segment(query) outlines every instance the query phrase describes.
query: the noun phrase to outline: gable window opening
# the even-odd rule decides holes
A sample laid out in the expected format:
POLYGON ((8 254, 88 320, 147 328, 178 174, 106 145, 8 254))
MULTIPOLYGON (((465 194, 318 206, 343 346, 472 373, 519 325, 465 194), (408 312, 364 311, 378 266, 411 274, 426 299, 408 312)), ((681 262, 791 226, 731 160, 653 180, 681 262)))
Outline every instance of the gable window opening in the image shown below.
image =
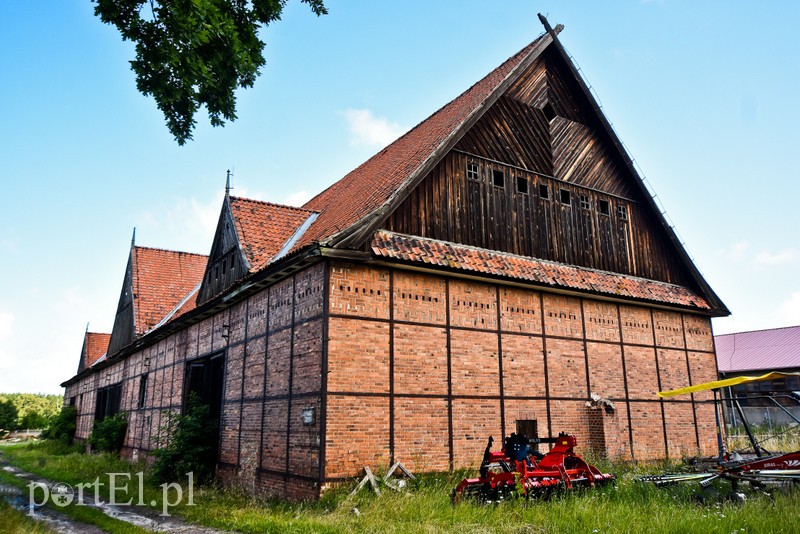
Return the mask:
POLYGON ((231 256, 230 259, 230 270, 234 270, 235 264, 235 256, 231 256))
POLYGON ((549 199, 549 188, 547 184, 539 184, 538 187, 538 193, 540 198, 545 199, 549 199))
POLYGON ((571 195, 569 190, 565 189, 561 189, 560 192, 560 200, 561 204, 567 205, 571 205, 571 195))
POLYGON ((621 221, 627 221, 628 219, 628 214, 627 207, 623 205, 618 205, 617 208, 617 212, 618 216, 621 221))
POLYGON ((586 210, 590 209, 590 204, 589 199, 587 195, 580 195, 580 206, 581 208, 586 210))
POLYGON ((528 182, 526 178, 517 176, 516 181, 516 190, 518 193, 528 195, 528 182))
POLYGON ((505 188, 505 176, 503 171, 498 169, 492 169, 492 182, 495 187, 501 188, 505 188))
POLYGON ((138 399, 137 408, 141 409, 145 407, 146 391, 147 390, 148 372, 141 375, 139 383, 138 399))
POLYGON ((608 216, 610 215, 610 208, 609 201, 605 200, 599 200, 598 203, 598 208, 601 215, 608 216))
POLYGON ((479 167, 477 163, 471 162, 467 164, 467 179, 475 181, 479 181, 480 177, 479 167))
POLYGON ((555 119, 557 115, 555 110, 552 104, 549 102, 543 106, 542 110, 545 116, 546 120, 550 123, 555 119))

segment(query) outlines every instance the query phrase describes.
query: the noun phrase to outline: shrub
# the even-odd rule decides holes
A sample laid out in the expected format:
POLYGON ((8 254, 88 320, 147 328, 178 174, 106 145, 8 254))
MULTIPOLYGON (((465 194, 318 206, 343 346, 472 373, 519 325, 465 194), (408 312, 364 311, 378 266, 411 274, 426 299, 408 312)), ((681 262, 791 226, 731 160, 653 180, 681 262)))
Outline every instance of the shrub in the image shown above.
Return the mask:
POLYGON ((42 429, 46 427, 47 423, 47 418, 38 412, 32 411, 26 414, 20 418, 19 427, 22 429, 42 429))
POLYGON ((93 450, 103 452, 118 453, 124 443, 127 427, 127 417, 125 413, 119 413, 115 415, 107 417, 99 421, 95 422, 94 427, 88 440, 93 450))
POLYGON ((216 459, 218 432, 218 421, 209 417, 209 407, 201 403, 198 397, 193 394, 189 399, 185 414, 181 415, 171 412, 164 412, 167 423, 159 429, 158 443, 165 443, 153 453, 156 459, 151 472, 154 479, 157 483, 183 481, 189 472, 193 472, 195 481, 202 483, 211 480, 216 459))
POLYGON ((12 402, 0 400, 0 429, 8 431, 16 429, 17 425, 18 412, 16 407, 12 402))
POLYGON ((57 441, 69 446, 73 441, 76 430, 77 411, 74 406, 64 406, 58 414, 50 420, 49 424, 46 429, 42 432, 41 437, 44 439, 57 441))

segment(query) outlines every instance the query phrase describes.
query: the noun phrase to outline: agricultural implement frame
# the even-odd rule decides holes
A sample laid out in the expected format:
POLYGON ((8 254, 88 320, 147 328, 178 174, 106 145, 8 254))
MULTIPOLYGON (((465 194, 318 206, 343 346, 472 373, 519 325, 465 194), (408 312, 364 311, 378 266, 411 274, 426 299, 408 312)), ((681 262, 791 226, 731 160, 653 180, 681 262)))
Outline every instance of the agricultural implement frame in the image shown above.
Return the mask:
POLYGON ((546 498, 554 491, 561 489, 572 489, 582 487, 592 487, 615 481, 615 475, 600 472, 595 466, 589 464, 579 455, 573 452, 578 440, 572 435, 562 433, 556 438, 528 438, 521 435, 513 434, 504 440, 504 445, 501 451, 491 451, 494 438, 490 437, 485 451, 478 478, 465 479, 452 491, 451 499, 454 505, 465 497, 486 503, 500 501, 513 494, 528 498, 546 498), (554 445, 548 453, 541 454, 529 448, 529 444, 548 443, 554 445))
MULTIPOLYGON (((639 477, 640 481, 653 483, 657 486, 667 486, 683 482, 697 482, 703 488, 707 488, 716 480, 720 479, 730 481, 732 492, 737 492, 739 483, 748 483, 752 488, 762 489, 770 485, 776 485, 789 483, 800 484, 800 451, 785 453, 773 453, 765 449, 762 444, 765 440, 757 440, 750 424, 737 398, 726 399, 736 411, 752 446, 755 458, 744 458, 737 452, 728 454, 722 435, 720 404, 724 401, 720 392, 723 388, 742 384, 792 376, 800 376, 800 373, 785 373, 776 372, 758 376, 744 376, 709 382, 674 390, 659 392, 658 396, 663 398, 709 390, 713 393, 718 453, 710 469, 701 472, 685 473, 669 473, 639 477)), ((774 396, 758 396, 769 399, 787 414, 796 424, 792 429, 800 428, 800 420, 776 400, 774 396)), ((795 397, 788 395, 780 395, 789 398, 798 401, 795 397)))

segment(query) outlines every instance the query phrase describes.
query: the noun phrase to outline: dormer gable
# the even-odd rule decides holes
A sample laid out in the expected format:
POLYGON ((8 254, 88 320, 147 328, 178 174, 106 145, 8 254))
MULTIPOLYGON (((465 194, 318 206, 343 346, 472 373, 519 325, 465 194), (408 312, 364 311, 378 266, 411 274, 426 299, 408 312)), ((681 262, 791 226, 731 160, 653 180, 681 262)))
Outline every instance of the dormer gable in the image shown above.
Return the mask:
POLYGON ((133 283, 134 255, 135 245, 132 244, 129 255, 121 290, 108 348, 109 354, 113 354, 134 341, 136 337, 133 283))
POLYGON ((107 352, 111 335, 107 333, 89 332, 87 327, 84 338, 78 368, 78 373, 91 366, 103 357, 107 352))
POLYGON ((286 253, 313 221, 316 217, 316 213, 310 210, 255 200, 231 196, 226 193, 212 245, 207 268, 198 295, 198 304, 204 303, 223 292, 251 273, 257 272, 286 253))
POLYGON ((199 254, 136 246, 132 243, 108 350, 109 356, 114 354, 140 337, 180 313, 185 313, 188 306, 194 307, 195 303, 194 295, 199 287, 206 268, 207 256, 199 254))
POLYGON ((223 203, 213 240, 208 262, 197 297, 198 304, 206 302, 230 287, 237 281, 241 279, 249 272, 250 266, 242 250, 231 208, 231 198, 226 194, 223 203))

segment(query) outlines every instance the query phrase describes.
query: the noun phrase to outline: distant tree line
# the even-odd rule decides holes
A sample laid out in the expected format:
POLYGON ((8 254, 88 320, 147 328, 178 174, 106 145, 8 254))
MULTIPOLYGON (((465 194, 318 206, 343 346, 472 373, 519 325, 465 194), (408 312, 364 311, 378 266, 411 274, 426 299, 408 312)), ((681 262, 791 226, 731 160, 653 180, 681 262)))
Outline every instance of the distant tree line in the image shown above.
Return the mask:
POLYGON ((63 404, 63 397, 59 395, 52 395, 21 393, 14 393, 10 394, 0 394, 0 432, 22 429, 44 429, 54 417, 58 415, 63 404))

